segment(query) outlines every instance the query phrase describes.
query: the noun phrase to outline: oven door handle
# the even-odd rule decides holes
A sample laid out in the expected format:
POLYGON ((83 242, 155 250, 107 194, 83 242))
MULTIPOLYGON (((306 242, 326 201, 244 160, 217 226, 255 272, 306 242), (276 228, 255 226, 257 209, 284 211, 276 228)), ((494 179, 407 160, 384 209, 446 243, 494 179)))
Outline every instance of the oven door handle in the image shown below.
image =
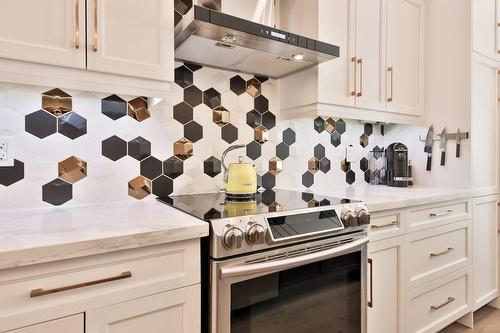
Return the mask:
POLYGON ((241 265, 228 267, 220 267, 220 278, 223 279, 241 276, 264 273, 272 271, 279 271, 293 268, 305 265, 311 263, 332 258, 348 253, 357 248, 359 248, 368 243, 370 237, 366 236, 345 244, 326 250, 303 255, 295 257, 290 257, 285 259, 252 264, 241 265))

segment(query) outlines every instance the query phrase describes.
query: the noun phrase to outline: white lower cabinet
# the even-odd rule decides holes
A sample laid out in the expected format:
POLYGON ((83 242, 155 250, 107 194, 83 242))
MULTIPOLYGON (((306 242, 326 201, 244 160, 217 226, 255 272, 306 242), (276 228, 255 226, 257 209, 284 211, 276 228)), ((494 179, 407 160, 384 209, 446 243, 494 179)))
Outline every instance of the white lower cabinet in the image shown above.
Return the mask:
POLYGON ((393 333, 402 332, 403 327, 401 321, 403 310, 403 301, 402 296, 404 293, 402 286, 402 272, 401 268, 402 252, 402 243, 401 236, 389 239, 370 243, 368 247, 368 303, 367 320, 369 333, 393 333))
POLYGON ((18 329, 6 332, 7 333, 84 333, 84 316, 85 315, 81 314, 71 316, 42 323, 18 329))

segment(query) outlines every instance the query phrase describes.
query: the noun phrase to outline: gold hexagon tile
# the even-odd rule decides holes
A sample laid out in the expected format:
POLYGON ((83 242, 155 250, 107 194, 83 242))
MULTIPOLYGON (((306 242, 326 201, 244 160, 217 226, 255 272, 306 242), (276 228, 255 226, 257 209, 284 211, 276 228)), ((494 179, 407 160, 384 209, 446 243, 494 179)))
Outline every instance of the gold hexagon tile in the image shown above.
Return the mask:
POLYGON ((367 134, 363 133, 360 137, 360 145, 364 148, 366 148, 368 146, 369 142, 369 138, 367 134))
POLYGON ((261 94, 261 84, 257 79, 253 78, 249 79, 251 80, 246 81, 246 89, 247 93, 253 97, 256 97, 261 94))
POLYGON ((72 111, 72 97, 68 94, 60 89, 56 88, 49 91, 42 93, 42 109, 46 110, 56 116, 59 116, 72 111))
POLYGON ((140 122, 150 117, 150 111, 148 107, 148 103, 146 99, 142 97, 138 97, 134 99, 133 99, 128 102, 128 115, 136 120, 140 122))
POLYGON ((308 203, 308 207, 311 208, 319 206, 319 202, 313 199, 314 200, 309 201, 308 203))
POLYGON ((269 132, 266 128, 262 126, 259 126, 254 129, 254 140, 262 144, 268 141, 269 139, 269 132))
POLYGON ((219 106, 213 110, 213 122, 220 126, 221 127, 225 126, 226 124, 230 122, 230 112, 222 106, 219 106))
POLYGON ((313 174, 315 174, 319 169, 319 160, 317 158, 313 157, 308 162, 308 170, 313 174))
POLYGON ((283 210, 283 209, 282 205, 276 202, 272 203, 268 208, 268 211, 271 212, 279 212, 283 210))
POLYGON ((135 178, 128 182, 128 195, 134 198, 139 200, 143 199, 149 195, 152 191, 152 184, 151 180, 148 179, 143 176, 139 176, 135 178))
POLYGON ((193 143, 185 138, 182 138, 174 143, 174 155, 179 158, 183 160, 185 160, 190 157, 193 156, 193 143))
POLYGON ((325 130, 329 133, 331 134, 332 133, 335 131, 335 121, 331 118, 327 118, 325 121, 325 130))
POLYGON ((276 176, 278 174, 283 170, 283 162, 280 158, 276 157, 273 157, 273 158, 269 160, 269 172, 274 175, 276 176))
POLYGON ((72 156, 58 163, 58 174, 60 178, 72 184, 77 182, 87 176, 87 163, 81 159, 74 156, 72 156))

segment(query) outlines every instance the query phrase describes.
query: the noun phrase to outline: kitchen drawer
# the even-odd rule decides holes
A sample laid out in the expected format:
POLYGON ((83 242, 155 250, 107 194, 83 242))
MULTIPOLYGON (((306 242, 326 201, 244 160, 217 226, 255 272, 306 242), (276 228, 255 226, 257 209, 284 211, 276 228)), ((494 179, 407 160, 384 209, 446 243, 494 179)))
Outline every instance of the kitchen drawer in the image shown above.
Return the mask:
POLYGON ((198 283, 200 279, 199 239, 154 246, 50 263, 23 267, 4 271, 0 275, 0 332, 3 331, 85 311, 92 308, 120 302, 139 297, 198 283))
POLYGON ((407 288, 411 289, 464 267, 471 263, 470 243, 471 241, 471 224, 469 219, 465 221, 459 222, 405 235, 406 237, 407 255, 409 259, 406 272, 407 276, 407 288))
POLYGON ((407 311, 406 315, 407 325, 407 332, 415 333, 436 332, 450 324, 470 311, 471 305, 471 270, 469 265, 466 268, 452 273, 441 279, 433 281, 407 293, 407 311))
POLYGON ((10 331, 3 333, 84 333, 84 329, 85 325, 84 320, 84 315, 82 314, 75 315, 46 322, 41 323, 18 329, 10 331))
POLYGON ((369 235, 370 237, 370 241, 375 241, 392 237, 400 235, 404 233, 404 210, 389 210, 385 211, 381 211, 370 214, 371 215, 370 224, 371 227, 369 235))
POLYGON ((459 200, 457 201, 445 202, 428 205, 417 206, 408 208, 406 212, 407 232, 411 232, 425 229, 438 226, 471 218, 471 204, 470 200, 459 200))

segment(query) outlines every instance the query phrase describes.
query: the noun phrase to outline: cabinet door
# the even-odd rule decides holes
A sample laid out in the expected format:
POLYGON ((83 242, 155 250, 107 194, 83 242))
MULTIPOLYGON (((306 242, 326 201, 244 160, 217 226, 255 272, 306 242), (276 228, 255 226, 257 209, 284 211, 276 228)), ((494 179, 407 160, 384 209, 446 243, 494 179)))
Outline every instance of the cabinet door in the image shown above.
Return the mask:
POLYGON ((6 332, 4 333, 84 333, 84 318, 83 314, 80 314, 72 316, 63 318, 42 323, 6 332))
POLYGON ((384 0, 369 1, 363 0, 356 1, 356 15, 355 19, 356 25, 356 33, 355 52, 357 60, 356 81, 356 107, 383 111, 386 109, 385 90, 385 35, 386 31, 385 26, 385 18, 386 8, 384 0))
POLYGON ((401 266, 402 252, 402 242, 400 236, 386 240, 369 243, 368 248, 368 309, 367 313, 368 333, 393 333, 402 332, 403 323, 402 325, 403 301, 402 296, 404 292, 402 285, 402 270, 401 266))
POLYGON ((484 192, 486 191, 492 194, 498 192, 498 135, 497 96, 497 64, 488 58, 477 54, 473 56, 472 75, 472 99, 471 122, 471 138, 472 184, 474 189, 484 192))
POLYGON ((474 274, 473 281, 473 290, 474 310, 484 305, 498 296, 497 273, 497 207, 498 197, 496 195, 483 197, 473 199, 473 270, 474 274))
POLYGON ((498 54, 500 50, 499 37, 500 28, 498 24, 500 20, 498 13, 500 0, 474 0, 472 3, 472 12, 473 46, 473 50, 492 59, 499 59, 498 54))
POLYGON ((139 332, 156 333, 200 333, 200 285, 195 285, 188 287, 182 288, 120 303, 91 310, 86 313, 86 333, 135 333, 139 332))
POLYGON ((424 3, 420 0, 392 0, 387 2, 387 69, 386 67, 387 111, 419 116, 423 114, 423 88, 424 58, 425 12, 424 3))
POLYGON ((174 61, 173 31, 174 27, 173 12, 173 0, 88 0, 87 5, 88 69, 94 71, 112 73, 131 76, 168 81, 172 80, 174 61))
POLYGON ((0 17, 0 57, 63 66, 79 68, 85 68, 85 0, 3 0, 1 4, 0 17))

